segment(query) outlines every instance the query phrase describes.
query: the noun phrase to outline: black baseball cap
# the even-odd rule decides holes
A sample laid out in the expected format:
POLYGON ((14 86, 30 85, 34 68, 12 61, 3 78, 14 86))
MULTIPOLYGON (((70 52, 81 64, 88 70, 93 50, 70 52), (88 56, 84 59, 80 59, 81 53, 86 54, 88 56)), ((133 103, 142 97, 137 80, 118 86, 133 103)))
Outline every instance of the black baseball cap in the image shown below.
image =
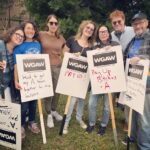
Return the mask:
POLYGON ((147 19, 147 18, 146 14, 145 14, 141 12, 140 12, 136 14, 132 17, 131 22, 135 22, 133 21, 138 20, 147 19))

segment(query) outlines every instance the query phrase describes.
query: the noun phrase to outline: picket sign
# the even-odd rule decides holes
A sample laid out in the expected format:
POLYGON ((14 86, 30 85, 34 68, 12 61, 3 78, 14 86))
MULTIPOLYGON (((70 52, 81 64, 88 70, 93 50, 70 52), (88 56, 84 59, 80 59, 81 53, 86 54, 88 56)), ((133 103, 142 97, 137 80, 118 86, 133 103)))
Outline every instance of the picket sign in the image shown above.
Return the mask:
POLYGON ((21 106, 18 104, 12 103, 7 101, 7 99, 3 99, 5 100, 0 100, 0 145, 4 145, 3 146, 18 150, 21 150, 21 142, 22 144, 21 135, 21 106))
POLYGON ((73 54, 65 52, 65 53, 59 77, 58 82, 56 89, 56 92, 61 94, 68 95, 67 102, 65 108, 64 114, 60 129, 59 134, 60 135, 64 134, 63 133, 63 129, 65 124, 66 117, 69 109, 71 98, 71 96, 82 98, 84 99, 86 96, 87 91, 89 82, 89 76, 87 72, 88 64, 87 66, 87 61, 85 57, 80 56, 80 53, 76 54, 73 54))
POLYGON ((18 72, 19 80, 20 85, 24 88, 21 89, 21 98, 22 102, 26 102, 31 101, 35 99, 38 100, 38 106, 40 118, 41 129, 43 141, 43 144, 46 144, 47 140, 46 141, 46 136, 44 123, 42 107, 41 98, 43 98, 53 96, 53 88, 51 75, 51 71, 49 58, 48 54, 28 54, 22 55, 20 54, 16 56, 17 60, 17 68, 18 72))
POLYGON ((120 94, 119 101, 118 101, 119 103, 127 105, 130 109, 129 115, 128 128, 127 146, 127 150, 131 149, 130 148, 130 138, 131 134, 132 118, 132 114, 133 110, 134 110, 142 115, 143 115, 144 107, 145 95, 146 85, 147 77, 149 66, 149 60, 141 60, 136 64, 134 65, 130 64, 130 59, 127 59, 126 64, 126 71, 125 69, 127 84, 127 91, 120 94))

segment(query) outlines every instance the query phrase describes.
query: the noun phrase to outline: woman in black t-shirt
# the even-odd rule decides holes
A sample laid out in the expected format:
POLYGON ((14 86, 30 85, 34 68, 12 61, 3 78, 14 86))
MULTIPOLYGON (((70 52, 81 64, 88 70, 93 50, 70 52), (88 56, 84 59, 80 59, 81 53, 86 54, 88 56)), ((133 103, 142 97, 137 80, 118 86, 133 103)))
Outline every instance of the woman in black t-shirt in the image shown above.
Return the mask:
MULTIPOLYGON (((64 48, 64 52, 68 52, 73 53, 77 56, 81 55, 82 56, 86 57, 86 51, 93 49, 91 48, 93 47, 95 34, 96 26, 94 22, 90 20, 85 20, 84 22, 83 20, 78 29, 78 30, 77 34, 75 36, 68 39, 64 48)), ((87 126, 82 119, 84 106, 84 100, 80 98, 75 97, 71 97, 71 100, 68 113, 67 114, 67 115, 63 132, 63 134, 67 134, 68 133, 68 129, 69 121, 70 121, 74 106, 77 101, 77 107, 76 118, 80 125, 83 129, 86 129, 87 126)))

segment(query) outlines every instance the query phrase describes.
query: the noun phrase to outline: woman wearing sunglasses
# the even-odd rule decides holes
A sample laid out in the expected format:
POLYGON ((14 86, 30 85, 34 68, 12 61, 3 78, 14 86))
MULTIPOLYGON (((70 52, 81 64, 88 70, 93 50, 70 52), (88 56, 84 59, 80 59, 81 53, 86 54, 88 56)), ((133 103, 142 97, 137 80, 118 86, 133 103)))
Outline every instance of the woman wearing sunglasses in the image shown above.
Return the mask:
POLYGON ((3 72, 0 75, 0 94, 0 100, 5 99, 9 101, 12 101, 12 97, 13 98, 10 92, 10 87, 9 87, 11 80, 12 82, 14 81, 13 76, 13 51, 16 46, 21 44, 23 42, 24 38, 24 34, 23 29, 19 26, 11 28, 7 31, 6 35, 3 36, 2 40, 0 40, 0 53, 2 61, 1 59, 0 64, 0 70, 3 72))
POLYGON ((48 54, 50 59, 51 68, 52 76, 53 87, 54 91, 54 95, 53 97, 45 98, 44 103, 45 101, 45 108, 48 115, 47 120, 47 126, 50 128, 54 127, 53 116, 57 121, 61 121, 62 120, 62 116, 56 111, 58 103, 59 98, 59 94, 56 94, 55 91, 59 75, 62 62, 62 57, 61 59, 62 53, 62 49, 65 43, 65 40, 61 34, 60 36, 59 29, 59 25, 58 18, 53 14, 52 14, 47 17, 46 25, 47 29, 46 31, 41 31, 39 34, 39 38, 42 45, 43 51, 43 53, 48 54))

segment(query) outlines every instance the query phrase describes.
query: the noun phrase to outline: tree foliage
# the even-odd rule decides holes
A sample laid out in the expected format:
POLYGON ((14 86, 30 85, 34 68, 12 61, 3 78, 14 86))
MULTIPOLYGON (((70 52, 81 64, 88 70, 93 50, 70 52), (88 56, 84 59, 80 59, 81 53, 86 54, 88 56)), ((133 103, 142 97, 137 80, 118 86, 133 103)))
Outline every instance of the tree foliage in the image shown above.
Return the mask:
POLYGON ((150 15, 150 9, 149 11, 150 1, 148 0, 119 0, 121 1, 115 0, 25 0, 27 8, 33 17, 34 17, 41 29, 44 27, 45 21, 48 15, 52 13, 56 14, 60 19, 61 29, 62 33, 67 37, 74 35, 80 22, 85 19, 91 19, 97 23, 104 23, 109 24, 109 22, 108 17, 111 11, 115 9, 119 9, 124 11, 126 15, 126 23, 129 24, 130 20, 133 15, 134 14, 139 11, 144 11, 149 17, 150 15))

